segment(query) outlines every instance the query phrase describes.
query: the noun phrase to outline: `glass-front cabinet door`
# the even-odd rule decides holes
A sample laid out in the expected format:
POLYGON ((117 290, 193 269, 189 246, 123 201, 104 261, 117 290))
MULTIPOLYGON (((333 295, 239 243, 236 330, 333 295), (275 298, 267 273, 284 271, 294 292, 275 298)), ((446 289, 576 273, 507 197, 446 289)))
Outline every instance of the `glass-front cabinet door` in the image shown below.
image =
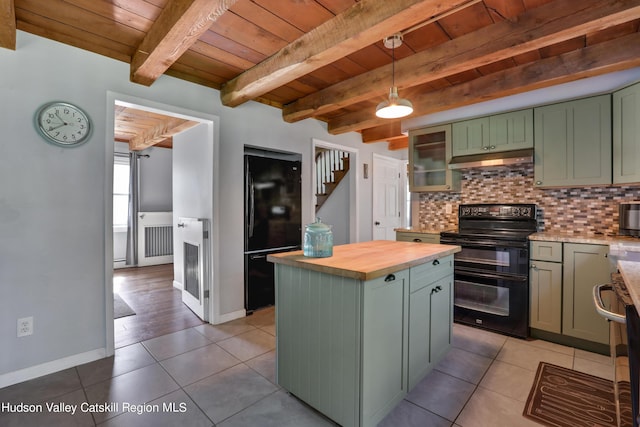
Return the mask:
POLYGON ((451 124, 411 130, 409 132, 409 179, 411 192, 446 191, 458 191, 460 187, 460 176, 458 171, 452 171, 448 166, 451 156, 451 124))

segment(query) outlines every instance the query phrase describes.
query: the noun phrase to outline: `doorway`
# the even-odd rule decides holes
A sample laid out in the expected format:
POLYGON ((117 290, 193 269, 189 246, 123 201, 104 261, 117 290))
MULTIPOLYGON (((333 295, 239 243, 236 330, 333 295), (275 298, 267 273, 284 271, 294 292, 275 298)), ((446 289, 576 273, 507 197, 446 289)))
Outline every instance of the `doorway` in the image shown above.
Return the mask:
POLYGON ((407 190, 406 161, 379 155, 374 153, 373 158, 373 228, 372 235, 374 240, 395 240, 395 229, 402 227, 405 221, 408 195, 407 190))
MULTIPOLYGON (((312 154, 322 150, 330 150, 348 153, 349 157, 350 169, 344 180, 340 185, 346 185, 348 196, 348 203, 342 203, 332 209, 331 219, 326 221, 321 217, 322 221, 334 226, 337 229, 346 230, 344 236, 339 236, 334 233, 334 244, 338 244, 351 243, 359 241, 359 225, 357 197, 358 189, 358 167, 359 163, 358 150, 350 147, 334 144, 316 139, 312 139, 312 154), (345 222, 341 225, 339 221, 345 222)), ((316 168, 316 163, 312 162, 311 194, 315 196, 313 205, 317 205, 316 197, 318 185, 318 172, 316 168)), ((310 218, 308 222, 313 222, 316 218, 310 218)), ((315 154, 310 157, 315 159, 315 154)))
MULTIPOLYGON (((157 286, 164 282, 165 293, 175 291, 176 277, 182 278, 182 268, 171 265, 145 267, 138 269, 128 268, 126 278, 123 271, 114 272, 113 203, 113 168, 114 144, 105 144, 107 164, 106 169, 107 177, 106 181, 110 187, 106 193, 105 208, 105 240, 106 244, 105 277, 105 286, 107 341, 106 345, 108 354, 113 354, 115 348, 114 325, 114 276, 118 281, 127 280, 133 283, 143 281, 157 286)), ((107 109, 106 141, 115 141, 115 105, 124 105, 152 113, 170 116, 179 119, 196 121, 199 129, 197 138, 203 141, 193 145, 207 150, 198 154, 198 162, 206 161, 206 171, 217 170, 218 154, 218 140, 219 118, 211 115, 112 92, 107 92, 107 105, 114 106, 107 109)), ((201 203, 202 210, 185 213, 183 197, 173 201, 173 227, 176 231, 179 216, 191 216, 210 219, 211 226, 209 232, 211 247, 211 266, 208 279, 212 285, 205 309, 214 320, 218 312, 217 283, 217 247, 218 223, 212 219, 217 218, 218 196, 217 180, 213 180, 213 172, 206 172, 211 176, 204 177, 202 188, 206 195, 194 195, 201 203)), ((190 323, 176 319, 173 325, 181 330, 189 327, 190 323)), ((172 151, 172 156, 179 150, 182 157, 187 156, 189 151, 181 149, 172 151)), ((181 300, 178 307, 188 310, 181 300)), ((165 329, 156 333, 163 334, 169 333, 165 329)), ((177 134, 173 141, 180 140, 177 134)), ((185 130, 185 134, 193 135, 185 130)))

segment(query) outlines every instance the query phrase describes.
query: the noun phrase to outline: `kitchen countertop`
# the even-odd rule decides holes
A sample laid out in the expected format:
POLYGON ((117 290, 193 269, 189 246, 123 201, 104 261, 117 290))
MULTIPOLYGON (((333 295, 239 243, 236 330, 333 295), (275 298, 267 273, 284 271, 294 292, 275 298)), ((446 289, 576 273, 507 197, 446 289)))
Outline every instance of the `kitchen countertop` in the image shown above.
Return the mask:
POLYGON ((303 256, 303 251, 295 251, 268 255, 267 260, 274 263, 282 264, 360 280, 370 280, 425 263, 449 255, 460 252, 461 247, 452 245, 428 244, 416 244, 412 242, 406 242, 380 240, 333 246, 333 256, 324 258, 315 258, 303 256))
POLYGON ((628 236, 624 236, 604 234, 587 233, 553 232, 537 232, 529 236, 529 240, 540 241, 551 241, 569 243, 597 244, 602 245, 609 245, 619 243, 625 243, 634 242, 640 244, 640 238, 628 236))
POLYGON ((399 232, 409 232, 413 233, 432 234, 439 234, 440 232, 453 230, 450 228, 441 228, 435 227, 431 228, 427 227, 411 227, 409 228, 395 228, 394 231, 399 232))
POLYGON ((640 262, 630 261, 618 261, 618 269, 623 278, 627 289, 637 310, 640 312, 640 262))

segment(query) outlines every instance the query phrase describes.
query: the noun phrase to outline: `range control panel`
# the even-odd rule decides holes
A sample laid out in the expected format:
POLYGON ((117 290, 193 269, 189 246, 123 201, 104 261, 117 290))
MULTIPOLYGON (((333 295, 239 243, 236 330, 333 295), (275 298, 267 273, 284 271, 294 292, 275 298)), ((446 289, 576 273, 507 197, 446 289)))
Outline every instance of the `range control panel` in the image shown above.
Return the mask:
POLYGON ((472 204, 470 205, 459 205, 459 218, 489 218, 512 219, 536 219, 536 204, 472 204))

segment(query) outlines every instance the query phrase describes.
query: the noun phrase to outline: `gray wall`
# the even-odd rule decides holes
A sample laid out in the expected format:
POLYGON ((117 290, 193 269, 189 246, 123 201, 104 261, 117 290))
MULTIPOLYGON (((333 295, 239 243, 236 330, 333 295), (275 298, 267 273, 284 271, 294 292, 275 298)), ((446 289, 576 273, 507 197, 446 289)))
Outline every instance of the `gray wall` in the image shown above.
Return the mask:
MULTIPOLYGON (((18 30, 16 51, 0 49, 2 76, 0 80, 0 99, 12 101, 1 106, 0 127, 5 132, 0 159, 0 349, 0 387, 12 383, 102 357, 110 351, 107 329, 113 326, 105 309, 109 296, 112 252, 109 169, 113 150, 111 105, 106 102, 110 91, 219 117, 220 166, 214 173, 220 190, 218 222, 221 250, 218 258, 220 287, 219 314, 236 314, 243 309, 243 241, 242 160, 244 144, 303 153, 303 222, 313 220, 310 176, 311 138, 358 148, 360 171, 363 163, 370 163, 374 151, 397 157, 404 154, 386 151, 386 143, 362 144, 359 134, 329 135, 324 123, 311 119, 293 124, 283 122, 280 110, 252 102, 233 109, 220 106, 219 91, 163 76, 150 87, 129 83, 129 65, 26 33, 18 30), (76 103, 88 112, 96 126, 91 139, 79 148, 61 148, 45 143, 34 130, 33 113, 43 104, 53 100, 63 100, 76 103), (16 320, 27 316, 34 316, 34 335, 16 338, 16 320)), ((359 177, 360 240, 371 239, 371 181, 359 177)))

